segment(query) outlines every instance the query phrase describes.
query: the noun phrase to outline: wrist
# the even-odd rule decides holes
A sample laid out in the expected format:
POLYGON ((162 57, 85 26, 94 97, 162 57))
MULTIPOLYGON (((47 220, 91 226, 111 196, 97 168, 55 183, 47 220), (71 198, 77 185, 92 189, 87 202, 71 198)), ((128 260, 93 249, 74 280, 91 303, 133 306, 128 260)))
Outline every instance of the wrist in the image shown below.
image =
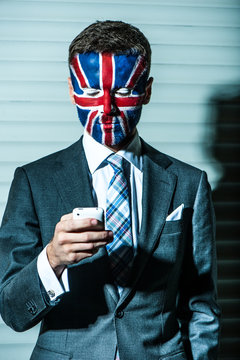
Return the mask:
POLYGON ((59 264, 55 258, 57 258, 53 255, 52 254, 52 248, 51 243, 47 245, 46 250, 47 258, 49 263, 55 274, 58 278, 60 278, 66 266, 66 265, 63 264, 59 264))

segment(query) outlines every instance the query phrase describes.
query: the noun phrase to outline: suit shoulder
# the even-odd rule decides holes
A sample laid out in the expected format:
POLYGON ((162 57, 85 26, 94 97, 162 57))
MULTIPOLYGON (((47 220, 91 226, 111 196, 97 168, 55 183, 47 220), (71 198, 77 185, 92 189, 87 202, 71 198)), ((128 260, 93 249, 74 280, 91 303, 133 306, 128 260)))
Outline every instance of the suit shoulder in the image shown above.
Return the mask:
POLYGON ((169 155, 161 152, 155 148, 154 148, 142 140, 143 153, 147 154, 154 161, 167 170, 172 172, 178 175, 180 174, 195 176, 200 177, 203 171, 200 169, 183 161, 169 155))
POLYGON ((70 159, 71 159, 72 155, 78 153, 79 153, 80 156, 81 148, 81 139, 76 142, 65 148, 53 153, 36 160, 22 166, 22 167, 27 173, 31 173, 33 171, 40 171, 49 170, 53 167, 57 166, 58 163, 61 163, 70 159))
POLYGON ((171 163, 171 166, 170 164, 171 171, 177 170, 175 171, 179 172, 183 172, 185 175, 188 174, 194 175, 200 177, 203 171, 203 170, 194 166, 183 161, 168 155, 165 155, 170 159, 171 163))

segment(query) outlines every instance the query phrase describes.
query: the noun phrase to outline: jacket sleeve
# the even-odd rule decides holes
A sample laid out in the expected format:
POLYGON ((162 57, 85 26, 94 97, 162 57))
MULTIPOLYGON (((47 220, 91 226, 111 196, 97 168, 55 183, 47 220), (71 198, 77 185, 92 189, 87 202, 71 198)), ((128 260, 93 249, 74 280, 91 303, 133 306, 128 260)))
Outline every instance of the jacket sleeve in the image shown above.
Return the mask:
POLYGON ((211 190, 207 180, 207 175, 203 171, 199 184, 193 208, 192 223, 189 229, 186 252, 185 266, 182 278, 182 289, 180 299, 180 306, 186 343, 186 347, 189 359, 200 360, 216 360, 217 358, 220 325, 219 322, 220 314, 220 310, 217 304, 217 282, 215 232, 215 218, 211 195, 211 190))
POLYGON ((30 186, 26 175, 24 169, 18 168, 15 173, 10 192, 0 231, 0 254, 1 258, 0 265, 0 307, 3 320, 16 331, 23 331, 28 329, 38 323, 42 318, 51 308, 47 295, 41 284, 38 274, 37 267, 37 257, 42 249, 41 235, 30 186))

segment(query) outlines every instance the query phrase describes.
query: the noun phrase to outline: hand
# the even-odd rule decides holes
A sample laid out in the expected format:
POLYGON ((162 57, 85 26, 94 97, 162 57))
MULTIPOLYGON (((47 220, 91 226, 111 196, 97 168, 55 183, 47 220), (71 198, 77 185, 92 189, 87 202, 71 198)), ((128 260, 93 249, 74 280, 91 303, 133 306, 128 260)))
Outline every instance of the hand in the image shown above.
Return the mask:
POLYGON ((54 236, 53 238, 46 248, 49 263, 57 276, 60 277, 64 269, 67 265, 77 263, 85 258, 93 256, 97 252, 99 248, 105 245, 113 240, 113 233, 110 231, 105 231, 103 223, 95 219, 89 219, 73 220, 72 213, 62 216, 60 222, 56 224, 54 236))

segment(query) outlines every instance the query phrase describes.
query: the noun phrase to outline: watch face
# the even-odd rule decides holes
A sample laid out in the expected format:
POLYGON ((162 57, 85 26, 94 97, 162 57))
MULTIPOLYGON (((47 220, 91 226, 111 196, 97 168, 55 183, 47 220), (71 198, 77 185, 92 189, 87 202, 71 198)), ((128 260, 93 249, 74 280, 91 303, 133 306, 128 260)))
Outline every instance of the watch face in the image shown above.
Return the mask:
POLYGON ((79 119, 86 130, 95 140, 104 145, 111 146, 119 144, 133 133, 140 118, 143 101, 145 97, 145 89, 147 81, 147 70, 145 58, 140 55, 117 55, 110 53, 92 53, 78 54, 72 60, 70 67, 71 78, 74 91, 74 97, 77 108, 79 119))

